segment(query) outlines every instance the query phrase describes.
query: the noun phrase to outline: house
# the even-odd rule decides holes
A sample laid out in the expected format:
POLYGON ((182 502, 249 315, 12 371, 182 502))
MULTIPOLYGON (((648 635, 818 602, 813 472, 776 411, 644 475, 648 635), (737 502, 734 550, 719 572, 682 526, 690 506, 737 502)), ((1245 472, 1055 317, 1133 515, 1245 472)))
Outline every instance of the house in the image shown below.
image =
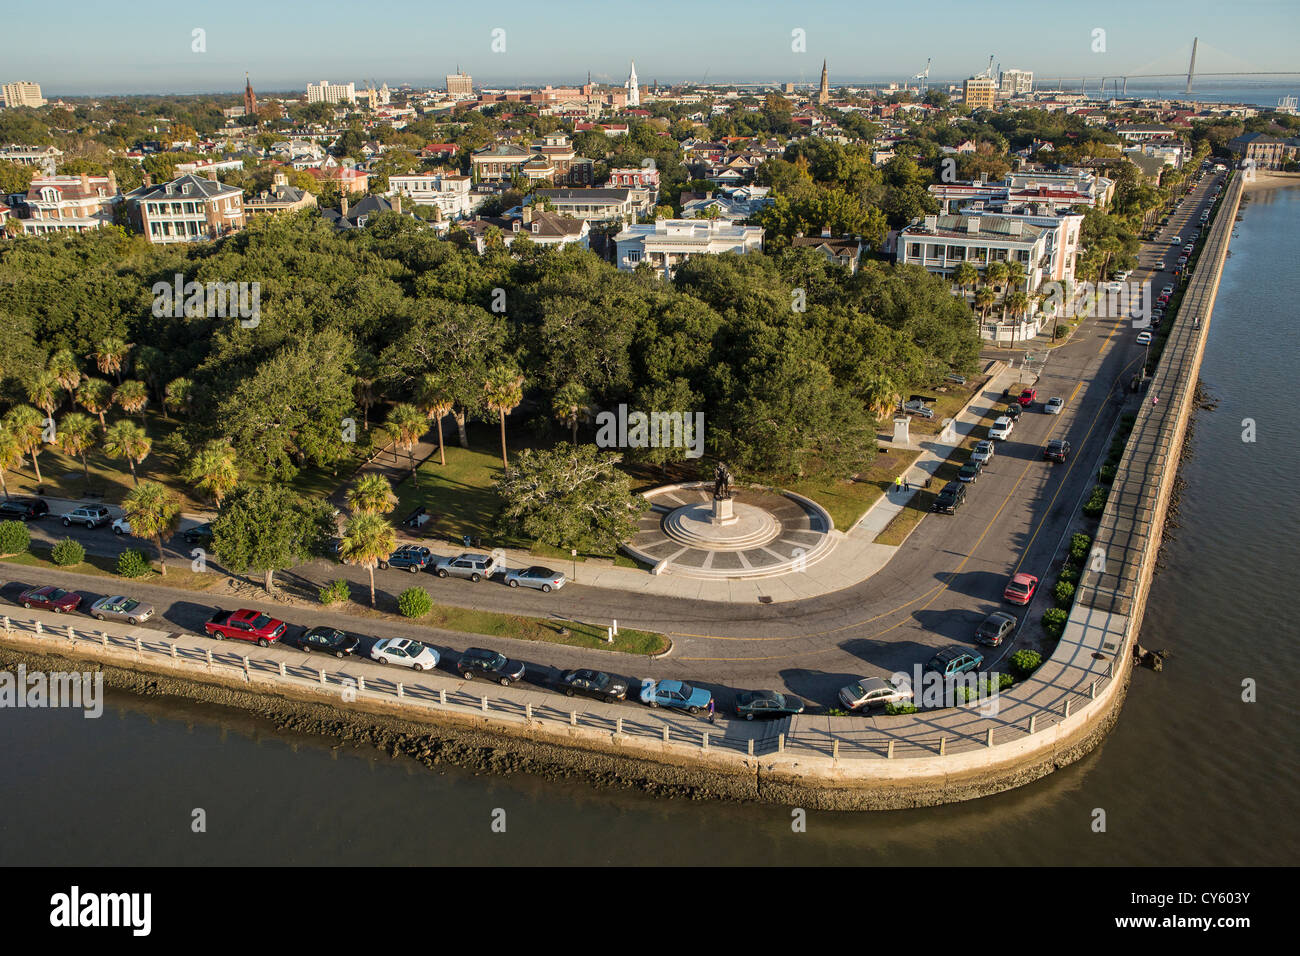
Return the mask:
POLYGON ((336 186, 342 194, 365 194, 368 189, 369 173, 356 168, 343 166, 328 161, 319 166, 308 166, 303 170, 318 180, 323 186, 330 185, 336 186))
POLYGON ((464 228, 477 252, 485 253, 494 229, 507 249, 521 235, 538 245, 557 248, 573 245, 589 248, 590 224, 586 221, 539 210, 532 205, 511 209, 500 217, 478 217, 464 224, 464 228))
POLYGON ((769 196, 770 187, 747 185, 720 189, 716 195, 711 191, 699 196, 684 191, 681 196, 682 218, 716 218, 734 222, 750 219, 763 207, 773 204, 774 200, 769 196))
POLYGON ((509 143, 499 143, 474 151, 471 156, 471 174, 475 181, 483 182, 500 181, 510 181, 518 175, 522 175, 522 168, 534 155, 532 151, 509 143))
POLYGON ((20 145, 8 145, 0 148, 0 161, 7 161, 22 165, 39 166, 46 175, 54 175, 58 162, 63 155, 62 151, 53 146, 39 147, 20 145))
POLYGON ((384 213, 392 212, 401 215, 405 215, 419 222, 424 222, 411 212, 403 212, 402 196, 399 192, 389 199, 382 196, 367 195, 355 204, 351 203, 347 193, 340 196, 340 210, 329 208, 322 210, 321 216, 341 231, 365 228, 371 220, 384 213))
POLYGON ((85 174, 38 177, 33 179, 18 211, 21 217, 17 221, 23 235, 39 235, 70 231, 83 232, 113 223, 115 208, 123 199, 118 189, 115 175, 111 171, 107 177, 92 177, 85 174))
POLYGON ((271 189, 261 191, 255 196, 244 201, 246 215, 269 212, 291 212, 306 208, 316 208, 317 198, 311 193, 288 184, 286 175, 282 172, 275 172, 271 189))
POLYGON ((419 152, 420 159, 444 162, 452 160, 460 149, 456 143, 431 143, 422 148, 419 152))
POLYGON ((763 228, 755 226, 743 226, 720 220, 658 219, 654 223, 628 225, 614 237, 617 267, 622 270, 633 270, 645 262, 660 276, 670 276, 679 264, 694 255, 731 252, 742 253, 762 250, 763 228))
POLYGON ((1295 162, 1300 151, 1300 138, 1282 139, 1260 133, 1247 133, 1230 140, 1227 145, 1230 151, 1244 161, 1252 161, 1257 168, 1268 169, 1279 169, 1288 163, 1295 162))
POLYGON ((390 195, 398 193, 408 198, 415 204, 436 206, 445 220, 459 219, 470 215, 483 201, 483 197, 475 197, 471 191, 472 182, 469 176, 458 174, 429 173, 425 174, 393 175, 389 177, 390 195))
POLYGON ((792 248, 811 248, 825 256, 832 263, 847 268, 851 274, 855 274, 864 245, 858 237, 850 237, 834 238, 829 229, 824 229, 819 237, 795 236, 791 242, 792 248))
POLYGON ((652 209, 650 191, 642 188, 611 189, 607 188, 544 188, 535 190, 533 195, 547 200, 560 215, 588 221, 618 221, 631 222, 640 215, 648 213, 652 209))
POLYGON ((216 239, 242 229, 245 224, 242 190, 216 181, 191 174, 186 174, 168 183, 142 186, 127 195, 128 207, 134 223, 151 243, 162 244, 216 239))

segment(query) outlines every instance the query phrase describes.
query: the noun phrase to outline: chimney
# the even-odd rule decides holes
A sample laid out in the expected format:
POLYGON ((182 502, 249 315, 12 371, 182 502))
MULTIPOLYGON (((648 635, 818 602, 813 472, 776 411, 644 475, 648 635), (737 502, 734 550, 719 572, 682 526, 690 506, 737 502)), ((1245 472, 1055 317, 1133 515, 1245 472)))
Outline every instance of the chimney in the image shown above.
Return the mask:
POLYGON ((394 195, 391 203, 393 211, 398 214, 401 214, 402 210, 402 194, 399 192, 394 195))
POLYGON ((981 217, 977 216, 969 216, 966 223, 968 235, 974 235, 979 233, 981 224, 981 217))
POLYGON ((927 215, 924 219, 924 229, 928 232, 937 232, 938 216, 934 215, 927 215))
POLYGON ((82 172, 79 177, 81 186, 84 193, 89 193, 90 189, 90 178, 88 174, 84 172, 82 172))
POLYGON ((114 171, 110 169, 108 173, 108 194, 112 196, 116 195, 119 191, 117 180, 114 171))
POLYGON ((1018 219, 1014 219, 1008 221, 1008 228, 1010 236, 1022 236, 1023 222, 1018 219))
POLYGON ((342 191, 340 198, 341 216, 344 217, 348 216, 349 204, 348 195, 346 191, 342 191))
POLYGON ((821 231, 821 238, 831 238, 832 233, 829 227, 823 227, 821 231))
POLYGON ((534 216, 534 207, 531 205, 525 205, 522 209, 522 220, 524 224, 531 224, 534 216))

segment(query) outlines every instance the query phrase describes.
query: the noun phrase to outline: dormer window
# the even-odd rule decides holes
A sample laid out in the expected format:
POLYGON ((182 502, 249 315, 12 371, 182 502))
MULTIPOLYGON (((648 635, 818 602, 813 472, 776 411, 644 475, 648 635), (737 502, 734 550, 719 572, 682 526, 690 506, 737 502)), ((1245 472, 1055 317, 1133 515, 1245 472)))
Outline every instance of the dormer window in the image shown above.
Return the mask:
POLYGON ((192 188, 191 184, 187 183, 182 186, 182 193, 185 195, 190 195, 192 188))

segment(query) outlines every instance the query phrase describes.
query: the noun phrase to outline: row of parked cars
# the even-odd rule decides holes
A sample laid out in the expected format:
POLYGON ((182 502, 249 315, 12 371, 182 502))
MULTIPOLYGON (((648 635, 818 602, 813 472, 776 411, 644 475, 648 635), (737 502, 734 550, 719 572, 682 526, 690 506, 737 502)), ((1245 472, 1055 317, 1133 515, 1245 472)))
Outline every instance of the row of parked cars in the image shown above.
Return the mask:
MULTIPOLYGON (((125 517, 114 518, 108 507, 91 504, 78 506, 64 513, 52 516, 65 527, 79 526, 92 529, 107 525, 118 535, 132 534, 129 522, 125 517)), ((0 520, 20 520, 26 522, 40 520, 51 514, 48 503, 41 498, 29 496, 9 496, 0 501, 0 520)), ((211 523, 207 522, 190 527, 181 534, 187 544, 201 545, 210 543, 213 537, 211 523)))
POLYGON ((567 582, 566 576, 561 572, 542 566, 504 568, 496 556, 481 554, 465 553, 452 557, 438 558, 429 548, 418 545, 408 544, 400 547, 379 564, 380 569, 394 568, 416 573, 427 571, 441 578, 456 577, 476 582, 502 574, 504 583, 512 587, 530 587, 547 593, 562 588, 567 582))

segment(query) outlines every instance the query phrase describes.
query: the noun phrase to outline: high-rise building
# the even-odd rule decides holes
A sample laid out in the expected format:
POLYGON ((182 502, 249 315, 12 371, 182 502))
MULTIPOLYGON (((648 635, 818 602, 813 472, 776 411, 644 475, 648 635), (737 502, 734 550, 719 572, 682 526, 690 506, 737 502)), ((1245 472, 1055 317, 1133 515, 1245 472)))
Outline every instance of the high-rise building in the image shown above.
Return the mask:
POLYGON ((256 116, 257 106, 256 96, 253 89, 247 71, 246 73, 246 84, 244 92, 244 115, 248 117, 256 116))
POLYGON ((4 105, 9 108, 24 107, 38 108, 46 105, 46 101, 41 94, 41 89, 39 84, 26 81, 20 81, 3 84, 3 93, 4 105))
POLYGON ((473 82, 471 77, 458 69, 457 74, 450 74, 446 76, 446 91, 448 96, 459 97, 473 97, 473 82))
POLYGON ((971 110, 982 109, 993 109, 995 104, 997 85, 991 77, 971 77, 964 82, 963 91, 964 102, 971 110))
POLYGON ((828 79, 828 71, 826 61, 824 60, 821 74, 819 90, 815 101, 820 105, 828 104, 830 99, 828 79))
POLYGON ((627 98, 626 102, 627 106, 631 107, 640 106, 638 81, 634 61, 632 61, 629 77, 626 84, 627 92, 627 98))
POLYGON ((1009 95, 1029 93, 1033 91, 1033 72, 1015 69, 1002 71, 1000 75, 1000 92, 1009 95))
POLYGON ((309 103, 319 102, 336 103, 341 102, 354 103, 356 99, 355 83, 341 84, 330 84, 328 80, 323 80, 318 84, 307 84, 307 99, 309 103))

